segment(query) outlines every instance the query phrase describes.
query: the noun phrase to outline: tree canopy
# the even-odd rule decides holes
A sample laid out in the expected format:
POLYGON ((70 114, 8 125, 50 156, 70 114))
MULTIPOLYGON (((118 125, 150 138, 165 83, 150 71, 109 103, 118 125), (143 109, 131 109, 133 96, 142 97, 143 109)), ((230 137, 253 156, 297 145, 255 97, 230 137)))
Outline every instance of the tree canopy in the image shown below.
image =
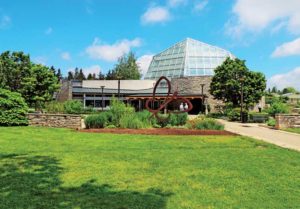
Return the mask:
POLYGON ((0 55, 0 88, 6 89, 15 92, 21 93, 28 105, 33 105, 37 106, 37 103, 43 103, 52 100, 53 95, 55 91, 59 90, 58 77, 62 74, 56 74, 55 68, 49 68, 45 66, 41 65, 36 65, 30 61, 30 57, 22 52, 12 52, 7 51, 0 55))
POLYGON ((129 52, 131 53, 126 54, 119 58, 118 62, 113 70, 115 73, 117 77, 117 79, 126 80, 139 80, 141 77, 140 70, 139 72, 139 67, 136 62, 136 58, 133 52, 129 52))
POLYGON ((215 97, 213 98, 221 100, 227 103, 232 103, 232 105, 236 107, 240 106, 241 102, 241 87, 243 84, 243 101, 246 106, 252 105, 258 102, 263 95, 266 88, 266 81, 265 77, 262 73, 250 71, 245 65, 245 61, 238 59, 233 59, 227 58, 222 65, 218 66, 215 70, 215 74, 212 79, 210 87, 210 93, 215 97))

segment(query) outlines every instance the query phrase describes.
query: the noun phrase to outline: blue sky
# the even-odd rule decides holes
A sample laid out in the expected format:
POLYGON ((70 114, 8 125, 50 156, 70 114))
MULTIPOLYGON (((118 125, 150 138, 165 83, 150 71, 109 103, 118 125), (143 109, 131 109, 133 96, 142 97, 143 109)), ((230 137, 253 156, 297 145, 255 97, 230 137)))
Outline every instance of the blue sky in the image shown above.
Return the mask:
POLYGON ((43 0, 0 0, 0 51, 10 50, 23 51, 30 54, 33 61, 60 68, 65 73, 76 66, 84 69, 87 73, 101 70, 105 73, 115 65, 117 57, 131 50, 135 52, 141 67, 145 71, 153 55, 176 43, 188 37, 227 49, 241 59, 245 59, 250 69, 264 72, 269 80, 269 85, 276 85, 280 88, 291 85, 300 89, 300 0, 170 0, 156 1, 134 0, 127 1, 123 0, 53 0, 49 1, 43 0))

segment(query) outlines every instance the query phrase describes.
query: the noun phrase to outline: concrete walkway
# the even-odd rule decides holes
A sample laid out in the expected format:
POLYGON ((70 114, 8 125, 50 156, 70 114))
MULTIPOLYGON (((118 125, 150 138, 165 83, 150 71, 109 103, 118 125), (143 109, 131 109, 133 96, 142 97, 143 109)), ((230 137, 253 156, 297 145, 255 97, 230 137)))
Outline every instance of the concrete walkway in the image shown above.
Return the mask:
POLYGON ((285 132, 286 131, 275 130, 259 126, 258 124, 253 124, 249 123, 243 124, 235 122, 230 122, 223 120, 218 120, 222 123, 225 124, 225 130, 238 134, 245 136, 248 136, 257 139, 265 141, 269 143, 275 144, 275 145, 300 151, 300 134, 285 132))

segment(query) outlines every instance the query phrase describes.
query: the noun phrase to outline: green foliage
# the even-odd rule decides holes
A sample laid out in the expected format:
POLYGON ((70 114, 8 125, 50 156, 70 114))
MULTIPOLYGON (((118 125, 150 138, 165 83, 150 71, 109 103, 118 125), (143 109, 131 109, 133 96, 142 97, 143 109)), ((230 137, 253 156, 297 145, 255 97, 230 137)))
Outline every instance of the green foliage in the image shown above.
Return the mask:
POLYGON ((27 125, 28 123, 26 115, 26 114, 28 110, 28 107, 24 100, 19 93, 8 91, 10 90, 0 89, 0 126, 8 126, 27 125))
POLYGON ((147 128, 153 127, 156 123, 157 125, 157 121, 155 117, 151 117, 152 113, 151 113, 147 110, 143 110, 145 111, 137 112, 135 113, 139 119, 143 124, 144 127, 147 128))
POLYGON ((118 63, 112 71, 112 72, 109 71, 110 74, 106 75, 108 80, 112 78, 113 79, 130 80, 138 80, 141 78, 141 74, 140 73, 139 68, 136 62, 136 58, 134 54, 135 53, 130 52, 130 53, 123 56, 119 58, 118 63))
POLYGON ((120 125, 120 119, 125 115, 131 115, 129 114, 134 113, 134 108, 129 106, 127 106, 122 102, 114 98, 112 98, 110 109, 108 112, 110 112, 111 119, 111 123, 116 126, 119 127, 120 125))
POLYGON ((213 118, 197 117, 197 118, 190 120, 187 123, 187 127, 190 129, 209 130, 224 130, 224 125, 223 125, 214 119, 213 118))
POLYGON ((90 115, 85 118, 85 122, 86 128, 104 128, 107 122, 107 115, 105 113, 102 113, 98 114, 90 115))
POLYGON ((226 112, 226 114, 229 120, 232 121, 240 121, 240 117, 241 119, 240 115, 241 109, 239 108, 231 108, 233 109, 228 109, 226 112))
POLYGON ((105 128, 109 129, 118 128, 114 125, 109 125, 105 126, 105 128))
POLYGON ((270 126, 275 127, 276 123, 276 120, 273 118, 269 118, 268 122, 267 120, 267 125, 270 126))
POLYGON ((241 86, 243 82, 243 87, 244 97, 243 101, 246 106, 257 103, 263 95, 266 87, 266 81, 265 77, 262 73, 250 71, 246 66, 244 61, 238 59, 234 59, 227 58, 222 65, 215 69, 215 74, 212 79, 210 87, 210 93, 215 97, 213 98, 221 100, 226 103, 231 102, 235 108, 241 105, 241 86))
POLYGON ((65 102, 64 103, 64 109, 65 113, 70 114, 82 114, 84 110, 83 111, 83 106, 82 102, 81 102, 77 100, 69 100, 65 102))
POLYGON ((293 87, 287 87, 282 90, 282 94, 293 93, 293 94, 297 93, 297 90, 293 87))
POLYGON ((59 89, 58 78, 61 75, 56 75, 52 67, 51 69, 45 66, 41 65, 36 65, 30 61, 29 55, 26 55, 22 52, 11 52, 7 51, 0 55, 0 88, 4 88, 12 91, 21 93, 27 104, 31 106, 34 105, 37 109, 41 109, 46 101, 51 101, 54 93, 59 89))
POLYGON ((284 114, 289 112, 289 108, 288 105, 279 101, 276 101, 278 102, 274 102, 266 111, 272 116, 275 117, 276 114, 284 114))
POLYGON ((48 114, 49 113, 64 113, 64 103, 55 101, 50 101, 52 102, 49 102, 45 104, 45 108, 48 114))
POLYGON ((171 114, 170 117, 168 124, 172 125, 173 126, 180 126, 185 125, 188 118, 188 114, 186 113, 173 113, 175 114, 171 114))
POLYGON ((130 114, 125 114, 121 116, 123 117, 121 117, 119 122, 120 124, 120 128, 137 129, 146 128, 142 121, 138 118, 136 114, 132 113, 130 114))

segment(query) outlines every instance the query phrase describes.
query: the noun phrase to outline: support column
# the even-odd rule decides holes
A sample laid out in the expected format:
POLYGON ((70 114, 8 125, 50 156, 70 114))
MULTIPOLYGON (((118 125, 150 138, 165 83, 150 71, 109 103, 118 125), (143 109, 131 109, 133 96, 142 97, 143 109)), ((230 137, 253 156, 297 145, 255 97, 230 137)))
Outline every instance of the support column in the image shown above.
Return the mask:
POLYGON ((85 109, 86 105, 86 94, 84 92, 83 97, 83 106, 85 109))

